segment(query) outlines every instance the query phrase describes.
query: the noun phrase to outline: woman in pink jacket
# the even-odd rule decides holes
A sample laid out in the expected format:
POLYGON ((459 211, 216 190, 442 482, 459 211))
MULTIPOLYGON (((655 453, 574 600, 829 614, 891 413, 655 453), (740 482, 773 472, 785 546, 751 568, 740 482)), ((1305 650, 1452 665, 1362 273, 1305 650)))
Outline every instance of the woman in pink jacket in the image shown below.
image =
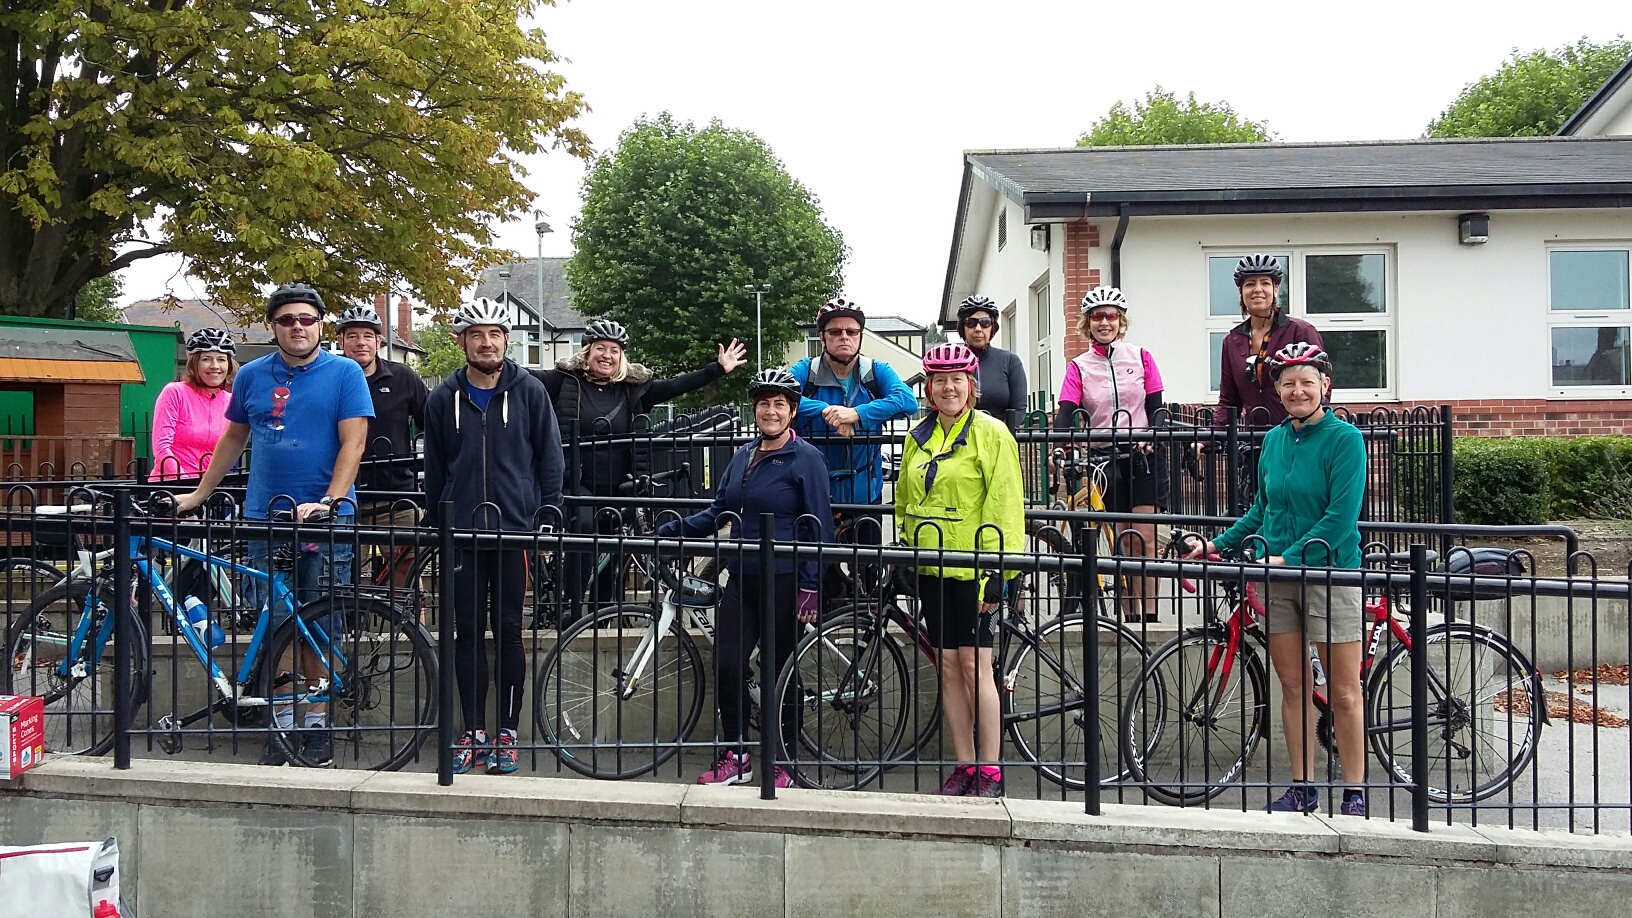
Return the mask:
MULTIPOLYGON (((1058 400, 1055 429, 1086 429, 1111 436, 1112 443, 1090 444, 1093 450, 1114 450, 1117 455, 1106 468, 1105 510, 1116 513, 1156 514, 1166 509, 1169 488, 1164 454, 1153 441, 1129 438, 1165 421, 1162 378, 1149 351, 1124 341, 1128 329, 1127 300, 1117 287, 1099 286, 1083 297, 1078 332, 1089 339, 1089 348, 1068 363, 1058 400)), ((1154 557, 1157 548, 1155 523, 1117 524, 1117 555, 1154 557)), ((1132 578, 1137 596, 1122 596, 1124 621, 1156 621, 1156 584, 1152 578, 1132 578)))
POLYGON ((204 470, 219 438, 228 425, 225 414, 230 398, 231 383, 236 372, 235 346, 228 331, 218 328, 202 328, 188 337, 186 345, 188 356, 184 379, 166 385, 155 403, 152 430, 153 469, 149 480, 197 479, 204 470))

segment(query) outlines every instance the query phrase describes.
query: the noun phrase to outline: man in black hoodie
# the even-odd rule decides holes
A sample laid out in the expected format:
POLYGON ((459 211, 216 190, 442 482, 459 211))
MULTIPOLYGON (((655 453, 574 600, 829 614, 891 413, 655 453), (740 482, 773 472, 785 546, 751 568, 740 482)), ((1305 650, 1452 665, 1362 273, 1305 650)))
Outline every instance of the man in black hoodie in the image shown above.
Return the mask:
MULTIPOLYGON (((426 406, 425 485, 432 525, 531 533, 541 523, 559 526, 564 465, 560 436, 551 399, 543 384, 504 356, 508 348, 509 310, 485 297, 461 306, 453 326, 468 363, 446 379, 431 395, 426 406), (452 518, 443 518, 442 502, 453 502, 452 518)), ((517 770, 517 731, 526 672, 521 625, 525 586, 526 553, 521 550, 464 550, 454 558, 455 666, 465 727, 455 755, 455 773, 483 766, 489 773, 508 774, 517 770), (485 727, 488 665, 483 633, 490 618, 498 651, 494 676, 499 692, 499 733, 490 743, 485 727)))

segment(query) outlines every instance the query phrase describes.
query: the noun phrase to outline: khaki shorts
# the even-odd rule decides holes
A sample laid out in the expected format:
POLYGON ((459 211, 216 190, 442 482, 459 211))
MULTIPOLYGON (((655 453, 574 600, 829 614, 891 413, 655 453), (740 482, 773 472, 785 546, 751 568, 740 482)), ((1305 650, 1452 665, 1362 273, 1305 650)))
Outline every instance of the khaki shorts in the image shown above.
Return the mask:
POLYGON ((1265 607, 1269 634, 1303 631, 1308 641, 1319 643, 1342 643, 1363 640, 1363 596, 1361 587, 1343 586, 1328 586, 1317 581, 1318 573, 1311 572, 1310 583, 1272 582, 1268 584, 1268 597, 1265 607))

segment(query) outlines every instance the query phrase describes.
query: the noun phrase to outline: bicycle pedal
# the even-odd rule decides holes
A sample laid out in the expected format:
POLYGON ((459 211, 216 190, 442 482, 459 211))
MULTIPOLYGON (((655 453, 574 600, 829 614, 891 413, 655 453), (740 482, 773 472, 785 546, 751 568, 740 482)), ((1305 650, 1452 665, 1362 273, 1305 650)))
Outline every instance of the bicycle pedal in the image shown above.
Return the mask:
POLYGON ((162 750, 169 755, 174 755, 180 753, 183 747, 183 737, 180 726, 176 722, 173 717, 166 715, 159 720, 156 726, 161 732, 157 739, 162 750))

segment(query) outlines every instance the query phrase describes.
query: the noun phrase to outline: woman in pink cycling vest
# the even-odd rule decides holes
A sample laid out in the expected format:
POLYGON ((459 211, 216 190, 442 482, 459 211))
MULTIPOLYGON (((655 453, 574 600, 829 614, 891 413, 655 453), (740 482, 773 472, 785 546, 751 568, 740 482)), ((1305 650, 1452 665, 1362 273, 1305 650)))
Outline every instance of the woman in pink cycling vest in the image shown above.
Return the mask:
MULTIPOLYGON (((1112 442, 1090 443, 1091 450, 1113 450, 1117 457, 1107 467, 1105 500, 1108 511, 1153 514, 1166 509, 1168 494, 1165 453, 1149 440, 1134 440, 1127 435, 1150 431, 1154 422, 1164 423, 1162 378, 1149 351, 1125 341, 1128 324, 1126 298, 1117 287, 1099 286, 1084 295, 1077 332, 1090 340, 1090 347, 1067 364, 1055 421, 1055 429, 1087 429, 1111 436, 1112 442)), ((1156 552, 1155 524, 1118 525, 1117 552, 1123 555, 1152 557, 1156 552)), ((1153 578, 1136 581, 1137 597, 1124 597, 1123 618, 1132 622, 1156 620, 1156 586, 1153 578)))
POLYGON ((231 384, 237 369, 234 343, 226 329, 204 327, 188 337, 186 346, 188 355, 184 379, 167 385, 156 400, 152 426, 153 465, 150 480, 196 479, 202 474, 218 439, 227 427, 225 412, 230 399, 231 384))

